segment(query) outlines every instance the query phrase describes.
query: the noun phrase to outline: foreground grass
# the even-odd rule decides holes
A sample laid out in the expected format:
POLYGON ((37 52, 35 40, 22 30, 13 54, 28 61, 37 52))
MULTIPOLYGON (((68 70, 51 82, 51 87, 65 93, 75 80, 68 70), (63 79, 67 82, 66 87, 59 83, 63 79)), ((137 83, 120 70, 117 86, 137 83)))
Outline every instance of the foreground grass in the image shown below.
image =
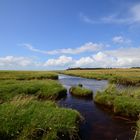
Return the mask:
POLYGON ((77 137, 78 128, 77 125, 79 118, 80 120, 80 115, 77 111, 70 109, 66 109, 55 106, 57 105, 53 102, 49 101, 42 102, 34 100, 33 97, 19 97, 14 100, 10 102, 4 103, 0 105, 0 126, 1 124, 0 131, 0 138, 8 140, 8 139, 27 140, 35 139, 36 140, 52 140, 60 138, 60 139, 67 138, 72 139, 73 137, 77 137))
POLYGON ((76 87, 71 87, 70 89, 70 93, 75 96, 80 97, 88 98, 92 98, 92 94, 93 94, 92 90, 82 87, 78 86, 74 86, 76 87))
POLYGON ((0 80, 12 80, 10 79, 14 80, 12 79, 19 80, 27 80, 40 79, 38 80, 43 79, 58 79, 58 75, 56 73, 47 71, 0 71, 0 80))
POLYGON ((52 80, 26 80, 22 81, 14 80, 1 80, 0 83, 0 101, 3 102, 9 100, 15 96, 19 94, 26 95, 34 95, 38 97, 40 99, 58 99, 65 96, 66 94, 66 89, 60 84, 56 81, 52 80))
POLYGON ((135 137, 136 140, 140 140, 140 120, 138 121, 137 122, 137 129, 135 137))
POLYGON ((60 73, 76 76, 78 76, 86 78, 92 78, 100 80, 102 79, 106 79, 113 83, 115 83, 127 85, 140 85, 140 69, 102 69, 98 70, 72 70, 60 71, 60 73))
POLYGON ((97 93, 94 99, 95 102, 101 105, 103 105, 111 109, 115 114, 127 117, 134 118, 138 118, 138 116, 140 112, 140 88, 135 88, 137 89, 131 88, 130 88, 123 90, 117 90, 115 86, 116 85, 110 85, 108 88, 101 92, 97 92, 97 93))

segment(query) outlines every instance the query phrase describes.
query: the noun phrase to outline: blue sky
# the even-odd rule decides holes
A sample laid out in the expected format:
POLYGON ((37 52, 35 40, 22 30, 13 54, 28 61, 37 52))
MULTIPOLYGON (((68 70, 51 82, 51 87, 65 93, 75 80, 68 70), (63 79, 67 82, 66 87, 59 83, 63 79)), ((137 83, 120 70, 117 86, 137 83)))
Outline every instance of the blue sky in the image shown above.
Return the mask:
POLYGON ((0 3, 0 69, 38 69, 44 70, 51 69, 64 69, 68 67, 125 67, 140 66, 140 4, 140 0, 69 0, 1 0, 0 3))

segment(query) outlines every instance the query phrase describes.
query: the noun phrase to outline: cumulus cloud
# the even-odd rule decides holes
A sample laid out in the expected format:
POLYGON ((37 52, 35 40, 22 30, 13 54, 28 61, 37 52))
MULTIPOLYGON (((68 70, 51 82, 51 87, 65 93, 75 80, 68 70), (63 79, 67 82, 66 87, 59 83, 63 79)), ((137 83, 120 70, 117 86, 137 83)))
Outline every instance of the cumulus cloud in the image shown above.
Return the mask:
POLYGON ((91 67, 93 68, 100 67, 104 68, 102 67, 110 67, 114 66, 112 64, 114 63, 115 59, 114 57, 107 54, 103 52, 99 52, 91 56, 85 57, 80 58, 79 60, 75 60, 75 63, 71 66, 74 67, 91 67))
POLYGON ((92 58, 93 57, 83 57, 78 60, 75 60, 74 65, 73 63, 72 67, 92 67, 94 62, 92 58))
POLYGON ((90 56, 84 57, 82 57, 78 59, 74 59, 71 57, 64 56, 60 56, 59 58, 54 59, 50 59, 45 62, 44 66, 49 66, 53 67, 57 66, 61 68, 61 67, 65 68, 72 67, 105 67, 103 68, 110 67, 129 67, 140 66, 140 56, 139 54, 140 50, 140 46, 139 48, 135 48, 134 47, 130 48, 120 48, 115 50, 101 51, 98 52, 90 56))
POLYGON ((64 55, 60 56, 57 58, 49 59, 43 62, 37 62, 37 61, 30 58, 24 57, 16 57, 12 56, 0 57, 0 69, 28 69, 32 67, 34 69, 64 69, 70 67, 105 67, 103 68, 110 67, 131 67, 140 66, 140 57, 139 53, 140 51, 140 47, 134 48, 136 47, 130 47, 128 48, 120 48, 113 50, 108 50, 100 51, 91 55, 86 57, 82 57, 78 59, 73 59, 75 58, 64 55))
POLYGON ((101 17, 97 19, 93 19, 82 13, 82 15, 80 12, 80 17, 84 22, 92 24, 102 23, 107 24, 132 24, 138 23, 139 25, 140 21, 140 3, 136 3, 138 4, 133 5, 130 7, 128 7, 126 11, 121 11, 120 13, 116 13, 103 17, 101 17))
POLYGON ((31 51, 40 53, 45 54, 51 55, 60 54, 78 54, 86 52, 95 52, 100 50, 104 47, 106 46, 100 43, 96 43, 88 42, 81 46, 76 48, 67 48, 55 50, 47 51, 34 48, 31 44, 22 44, 22 46, 23 46, 31 51))
MULTIPOLYGON (((140 67, 140 47, 120 47, 122 48, 118 48, 110 50, 111 49, 106 48, 106 49, 95 52, 93 52, 93 54, 88 56, 82 57, 76 59, 75 57, 64 55, 59 56, 58 58, 48 59, 46 61, 42 61, 34 59, 34 58, 25 57, 19 56, 21 57, 10 56, 0 57, 0 69, 44 69, 65 69, 69 67, 95 67, 93 68, 100 67, 105 67, 103 68, 110 67, 140 67)), ((125 41, 118 37, 115 41, 117 40, 117 43, 123 43, 121 42, 125 41)))
POLYGON ((113 43, 118 44, 127 44, 127 45, 131 43, 131 40, 123 37, 124 36, 116 36, 112 38, 113 43))
POLYGON ((67 66, 73 63, 73 58, 72 57, 68 57, 63 55, 58 58, 56 59, 49 59, 42 65, 45 66, 57 66, 62 67, 63 65, 63 67, 66 66, 67 66))
POLYGON ((12 69, 21 68, 25 68, 32 65, 33 63, 32 59, 31 58, 23 57, 18 57, 10 56, 6 56, 4 57, 0 57, 0 69, 12 69))

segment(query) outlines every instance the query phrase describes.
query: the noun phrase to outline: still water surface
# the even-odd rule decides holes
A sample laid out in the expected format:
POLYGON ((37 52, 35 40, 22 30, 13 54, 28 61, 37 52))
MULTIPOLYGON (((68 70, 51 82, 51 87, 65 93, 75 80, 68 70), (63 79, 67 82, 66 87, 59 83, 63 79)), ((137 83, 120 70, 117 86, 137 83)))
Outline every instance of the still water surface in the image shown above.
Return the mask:
POLYGON ((63 86, 67 88, 67 96, 66 98, 59 101, 58 103, 59 105, 64 107, 71 108, 78 110, 82 115, 85 119, 85 120, 80 126, 80 136, 81 140, 132 140, 134 137, 134 131, 131 129, 134 128, 134 124, 130 123, 130 122, 119 119, 116 119, 113 115, 102 109, 91 100, 80 99, 72 96, 69 93, 69 89, 71 86, 78 85, 79 83, 83 85, 85 87, 93 90, 95 96, 97 90, 102 90, 108 85, 108 81, 106 80, 102 80, 98 81, 98 80, 82 78, 73 76, 63 75, 60 74, 59 77, 59 81, 63 86))

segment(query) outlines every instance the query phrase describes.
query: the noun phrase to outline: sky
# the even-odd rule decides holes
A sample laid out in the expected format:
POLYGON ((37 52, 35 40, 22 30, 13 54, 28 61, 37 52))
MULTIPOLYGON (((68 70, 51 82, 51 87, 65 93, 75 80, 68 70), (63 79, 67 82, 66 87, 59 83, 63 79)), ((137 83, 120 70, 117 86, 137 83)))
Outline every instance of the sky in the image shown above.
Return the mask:
POLYGON ((114 67, 117 68, 140 67, 140 0, 0 0, 0 70, 50 70, 65 69, 71 67, 89 67, 95 68, 99 67, 108 68, 114 67))

